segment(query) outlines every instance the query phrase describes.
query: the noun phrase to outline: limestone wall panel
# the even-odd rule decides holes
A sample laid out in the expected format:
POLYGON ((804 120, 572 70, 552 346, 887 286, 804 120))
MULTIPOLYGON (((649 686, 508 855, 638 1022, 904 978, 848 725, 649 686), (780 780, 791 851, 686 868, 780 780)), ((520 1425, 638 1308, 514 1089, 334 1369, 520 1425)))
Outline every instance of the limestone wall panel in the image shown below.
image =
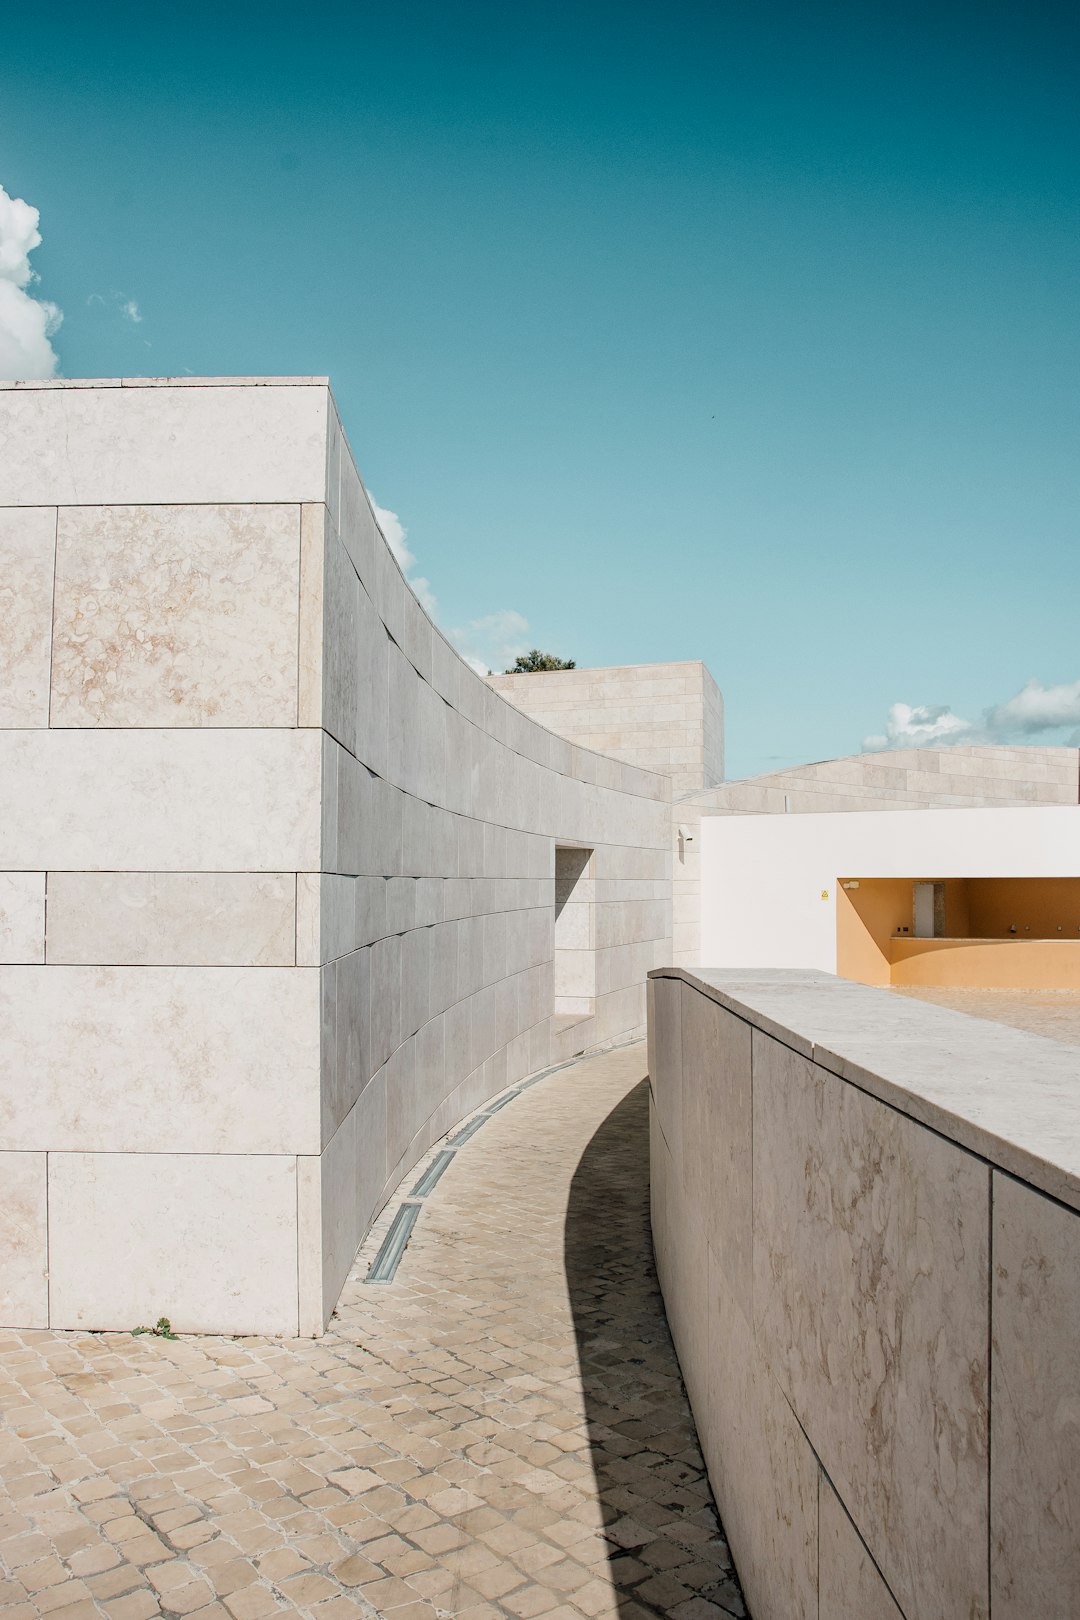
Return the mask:
POLYGON ((755 1332, 762 1355, 789 1398, 864 1538, 876 1548, 885 1575, 906 1611, 918 1614, 933 1606, 958 1620, 986 1612, 988 1307, 989 1174, 983 1163, 757 1031, 754 1042, 753 1099, 755 1332))
POLYGON ((319 732, 298 730, 179 728, 168 730, 0 730, 0 869, 48 871, 290 871, 319 869, 319 732))
POLYGON ((50 872, 48 876, 48 963, 97 966, 121 965, 250 966, 294 966, 296 958, 296 876, 292 873, 50 872))
POLYGON ((41 964, 45 958, 45 919, 46 875, 40 872, 0 872, 0 964, 41 964))
POLYGON ((167 1316, 176 1332, 255 1333, 297 1331, 297 1186, 295 1157, 190 1153, 50 1152, 48 1165, 50 1325, 54 1328, 130 1331, 167 1316), (223 1263, 223 1234, 227 1234, 228 1263, 223 1263))
POLYGON ((292 968, 97 967, 92 966, 0 967, 0 1025, 4 1038, 4 1062, 0 1070, 0 1150, 87 1151, 106 1153, 274 1153, 317 1150, 319 1139, 318 971, 292 968))
POLYGON ((1060 1097, 1059 1047, 1028 1034, 1009 1042, 1031 1117, 1044 1121, 1042 1149, 1008 1137, 1008 1119, 984 1061, 987 1038, 979 1021, 925 1007, 893 1014, 883 994, 818 973, 771 971, 692 974, 665 966, 649 983, 652 1223, 662 1291, 710 1476, 754 1620, 806 1615, 825 1620, 1072 1616, 1080 1583, 1072 1496, 1080 1465, 1075 1411, 1080 1379, 1080 1202, 1069 1142, 1043 1105, 1060 1097), (958 1080, 947 1100, 938 1085, 942 1063, 958 1080), (983 1125, 973 1148, 972 1118, 983 1125))
POLYGON ((49 1326, 47 1156, 44 1152, 0 1152, 0 1320, 9 1327, 42 1328, 49 1326))
POLYGON ((296 505, 61 507, 57 521, 50 713, 53 727, 284 726, 296 723, 300 540, 300 510, 296 505))
POLYGON ((819 1550, 819 1620, 904 1620, 903 1615, 828 1479, 822 1475, 820 1487, 819 1550))
POLYGON ((39 727, 48 725, 54 564, 57 512, 54 507, 0 508, 0 727, 39 727))
POLYGON ((328 390, 321 380, 262 386, 193 380, 156 388, 137 382, 123 386, 45 387, 0 390, 0 437, 5 447, 0 463, 0 506, 167 504, 323 501, 325 488, 328 390))
POLYGON ((1011 1177, 995 1171, 993 1196, 994 1295, 993 1299, 991 1569, 993 1620, 1015 1620, 1035 1614, 1058 1620, 1075 1613, 1080 1594, 1080 1215, 1011 1177))

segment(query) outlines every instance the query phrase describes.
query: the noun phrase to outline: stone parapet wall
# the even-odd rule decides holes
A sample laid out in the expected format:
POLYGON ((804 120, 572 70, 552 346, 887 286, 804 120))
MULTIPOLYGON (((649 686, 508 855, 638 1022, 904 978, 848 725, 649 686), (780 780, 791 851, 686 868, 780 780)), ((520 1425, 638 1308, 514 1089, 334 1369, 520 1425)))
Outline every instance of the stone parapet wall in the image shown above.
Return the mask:
POLYGON ((664 1299, 715 1494, 754 1620, 1060 1620, 1076 1614, 1080 1596, 1080 1545, 1070 1504, 1080 1472, 1080 1096, 1075 1085, 1075 1051, 1054 1042, 811 972, 704 973, 667 970, 650 977, 651 1172, 654 1243, 664 1299))
POLYGON ((390 1190, 438 1137, 488 1096, 551 1060, 643 1029, 646 972, 670 957, 670 781, 568 743, 516 712, 469 670, 422 611, 377 528, 324 379, 25 384, 0 391, 0 1325, 126 1328, 165 1315, 185 1331, 316 1333, 327 1320, 358 1244, 390 1190), (596 888, 596 996, 591 1018, 572 1025, 553 1019, 554 843, 591 847, 596 888))

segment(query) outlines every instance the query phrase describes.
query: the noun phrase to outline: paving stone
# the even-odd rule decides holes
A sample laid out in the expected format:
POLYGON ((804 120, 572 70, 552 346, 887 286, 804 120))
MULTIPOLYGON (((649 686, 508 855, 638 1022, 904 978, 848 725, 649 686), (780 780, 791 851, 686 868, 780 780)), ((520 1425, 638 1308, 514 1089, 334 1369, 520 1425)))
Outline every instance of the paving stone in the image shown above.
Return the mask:
POLYGON ((641 1046, 578 1062, 517 1097, 460 1151, 426 1203, 393 1283, 366 1286, 367 1267, 415 1173, 383 1212, 350 1275, 329 1332, 320 1340, 195 1338, 166 1341, 111 1334, 0 1331, 0 1557, 0 1612, 14 1620, 35 1615, 142 1620, 163 1613, 212 1620, 264 1620, 279 1613, 332 1620, 645 1620, 713 1620, 745 1613, 700 1456, 655 1277, 648 1220, 647 1109, 641 1046))

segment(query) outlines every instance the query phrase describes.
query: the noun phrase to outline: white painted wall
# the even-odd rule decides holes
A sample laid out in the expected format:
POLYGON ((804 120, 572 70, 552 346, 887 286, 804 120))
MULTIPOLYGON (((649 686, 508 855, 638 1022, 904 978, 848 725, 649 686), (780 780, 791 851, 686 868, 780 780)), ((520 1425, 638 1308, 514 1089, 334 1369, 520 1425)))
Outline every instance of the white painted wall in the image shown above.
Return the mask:
POLYGON ((1080 876, 1080 806, 992 809, 830 813, 788 817, 776 815, 703 817, 701 824, 702 880, 701 962, 706 967, 801 967, 836 972, 836 891, 841 878, 904 877, 914 878, 1080 876))

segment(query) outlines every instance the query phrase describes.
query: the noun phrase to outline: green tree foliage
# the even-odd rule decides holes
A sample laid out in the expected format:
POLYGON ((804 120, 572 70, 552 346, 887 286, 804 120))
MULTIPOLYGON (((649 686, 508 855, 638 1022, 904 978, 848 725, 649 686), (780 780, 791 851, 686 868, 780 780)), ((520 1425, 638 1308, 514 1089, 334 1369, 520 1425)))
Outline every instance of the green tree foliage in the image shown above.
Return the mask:
POLYGON ((519 655, 513 667, 504 673, 525 673, 572 669, 576 667, 574 660, 563 660, 553 654, 543 652, 538 649, 533 649, 523 655, 519 655))

